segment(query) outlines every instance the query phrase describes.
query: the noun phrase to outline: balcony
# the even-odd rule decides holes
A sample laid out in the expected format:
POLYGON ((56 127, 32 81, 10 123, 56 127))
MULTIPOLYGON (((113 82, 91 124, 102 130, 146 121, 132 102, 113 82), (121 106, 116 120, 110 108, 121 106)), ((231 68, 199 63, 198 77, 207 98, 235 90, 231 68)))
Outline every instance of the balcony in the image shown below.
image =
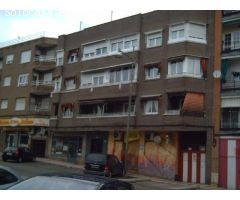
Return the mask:
POLYGON ((240 80, 235 81, 237 80, 227 80, 223 83, 222 84, 222 90, 233 89, 240 89, 240 80))
POLYGON ((223 45, 223 53, 229 52, 232 51, 240 50, 240 41, 233 41, 230 43, 226 43, 226 41, 223 45))
POLYGON ((50 71, 55 69, 56 65, 55 62, 56 64, 56 57, 51 55, 37 55, 39 56, 35 56, 34 59, 35 65, 34 70, 38 72, 50 71))
POLYGON ((222 22, 223 20, 224 25, 228 25, 239 24, 240 11, 238 10, 226 10, 228 11, 223 11, 223 17, 222 22))
POLYGON ((38 55, 40 56, 35 56, 34 58, 34 62, 56 62, 56 57, 51 55, 38 55))
POLYGON ((30 112, 38 112, 36 113, 45 112, 50 112, 49 106, 41 106, 34 104, 30 104, 29 108, 30 112))
POLYGON ((53 81, 37 80, 36 81, 32 81, 32 86, 31 93, 41 95, 42 93, 42 95, 51 93, 53 90, 54 85, 53 81))
POLYGON ((230 129, 239 129, 240 127, 240 122, 234 121, 230 122, 222 122, 221 125, 221 129, 225 130, 230 129))

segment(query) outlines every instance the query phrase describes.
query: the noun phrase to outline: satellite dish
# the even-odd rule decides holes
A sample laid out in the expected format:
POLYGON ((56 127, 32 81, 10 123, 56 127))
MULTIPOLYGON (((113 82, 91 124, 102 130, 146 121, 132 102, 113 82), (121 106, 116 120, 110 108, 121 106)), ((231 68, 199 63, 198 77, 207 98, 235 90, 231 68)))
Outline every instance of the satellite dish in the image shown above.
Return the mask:
POLYGON ((213 73, 213 77, 216 78, 220 78, 221 76, 221 71, 219 70, 215 70, 213 73))

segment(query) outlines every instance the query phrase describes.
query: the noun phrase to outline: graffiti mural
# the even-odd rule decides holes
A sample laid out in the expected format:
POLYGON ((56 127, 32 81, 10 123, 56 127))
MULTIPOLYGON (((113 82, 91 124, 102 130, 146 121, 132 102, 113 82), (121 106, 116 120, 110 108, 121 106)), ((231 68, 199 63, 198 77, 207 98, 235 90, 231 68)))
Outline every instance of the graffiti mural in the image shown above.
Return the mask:
POLYGON ((174 179, 177 171, 177 165, 176 167, 177 159, 177 151, 175 147, 173 145, 169 144, 164 144, 160 145, 153 142, 146 142, 144 146, 144 149, 139 158, 139 172, 146 174, 157 176, 170 179, 174 179))

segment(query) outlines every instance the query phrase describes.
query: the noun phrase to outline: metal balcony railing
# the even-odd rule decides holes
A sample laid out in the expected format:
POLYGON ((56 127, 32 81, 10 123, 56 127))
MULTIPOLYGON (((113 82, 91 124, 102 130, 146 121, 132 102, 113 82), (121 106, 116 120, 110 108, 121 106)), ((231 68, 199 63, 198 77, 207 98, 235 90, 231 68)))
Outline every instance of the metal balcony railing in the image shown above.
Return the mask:
POLYGON ((230 43, 224 43, 223 46, 223 51, 228 51, 239 50, 240 48, 240 41, 233 41, 230 43))
POLYGON ((230 121, 232 122, 222 122, 221 124, 221 128, 224 129, 236 129, 240 128, 240 122, 230 121))
POLYGON ((35 86, 54 86, 54 82, 52 81, 40 80, 36 80, 38 81, 32 81, 32 85, 35 86))
MULTIPOLYGON (((113 117, 111 116, 122 117, 126 116, 129 114, 126 112, 116 112, 112 113, 94 113, 90 114, 92 113, 86 114, 80 114, 77 116, 85 118, 86 116, 86 118, 91 117, 100 117, 98 118, 103 117, 113 117)), ((134 116, 135 114, 135 112, 131 112, 131 114, 129 115, 134 116)))
POLYGON ((231 89, 240 88, 240 79, 239 81, 233 80, 227 80, 226 82, 222 83, 222 89, 231 89))
POLYGON ((33 112, 46 112, 50 111, 50 110, 49 106, 41 106, 33 104, 30 104, 30 111, 33 112))
POLYGON ((41 55, 39 56, 35 56, 34 59, 35 62, 56 62, 56 57, 51 55, 41 55))

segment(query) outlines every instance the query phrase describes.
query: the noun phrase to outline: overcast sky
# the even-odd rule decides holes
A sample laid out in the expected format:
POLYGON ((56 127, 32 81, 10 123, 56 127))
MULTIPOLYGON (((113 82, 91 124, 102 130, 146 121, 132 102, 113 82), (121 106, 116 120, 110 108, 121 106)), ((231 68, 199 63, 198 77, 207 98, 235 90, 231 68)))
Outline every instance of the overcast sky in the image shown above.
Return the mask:
POLYGON ((236 9, 236 4, 239 1, 229 0, 225 0, 226 5, 219 4, 219 0, 202 0, 200 1, 184 0, 179 1, 175 0, 83 0, 14 0, 8 0, 1 2, 0 19, 0 42, 2 42, 40 32, 45 32, 45 36, 56 37, 62 34, 66 34, 79 31, 81 22, 81 27, 84 28, 111 21, 111 12, 113 21, 114 20, 136 14, 149 12, 154 10, 169 9, 232 9, 236 9))

